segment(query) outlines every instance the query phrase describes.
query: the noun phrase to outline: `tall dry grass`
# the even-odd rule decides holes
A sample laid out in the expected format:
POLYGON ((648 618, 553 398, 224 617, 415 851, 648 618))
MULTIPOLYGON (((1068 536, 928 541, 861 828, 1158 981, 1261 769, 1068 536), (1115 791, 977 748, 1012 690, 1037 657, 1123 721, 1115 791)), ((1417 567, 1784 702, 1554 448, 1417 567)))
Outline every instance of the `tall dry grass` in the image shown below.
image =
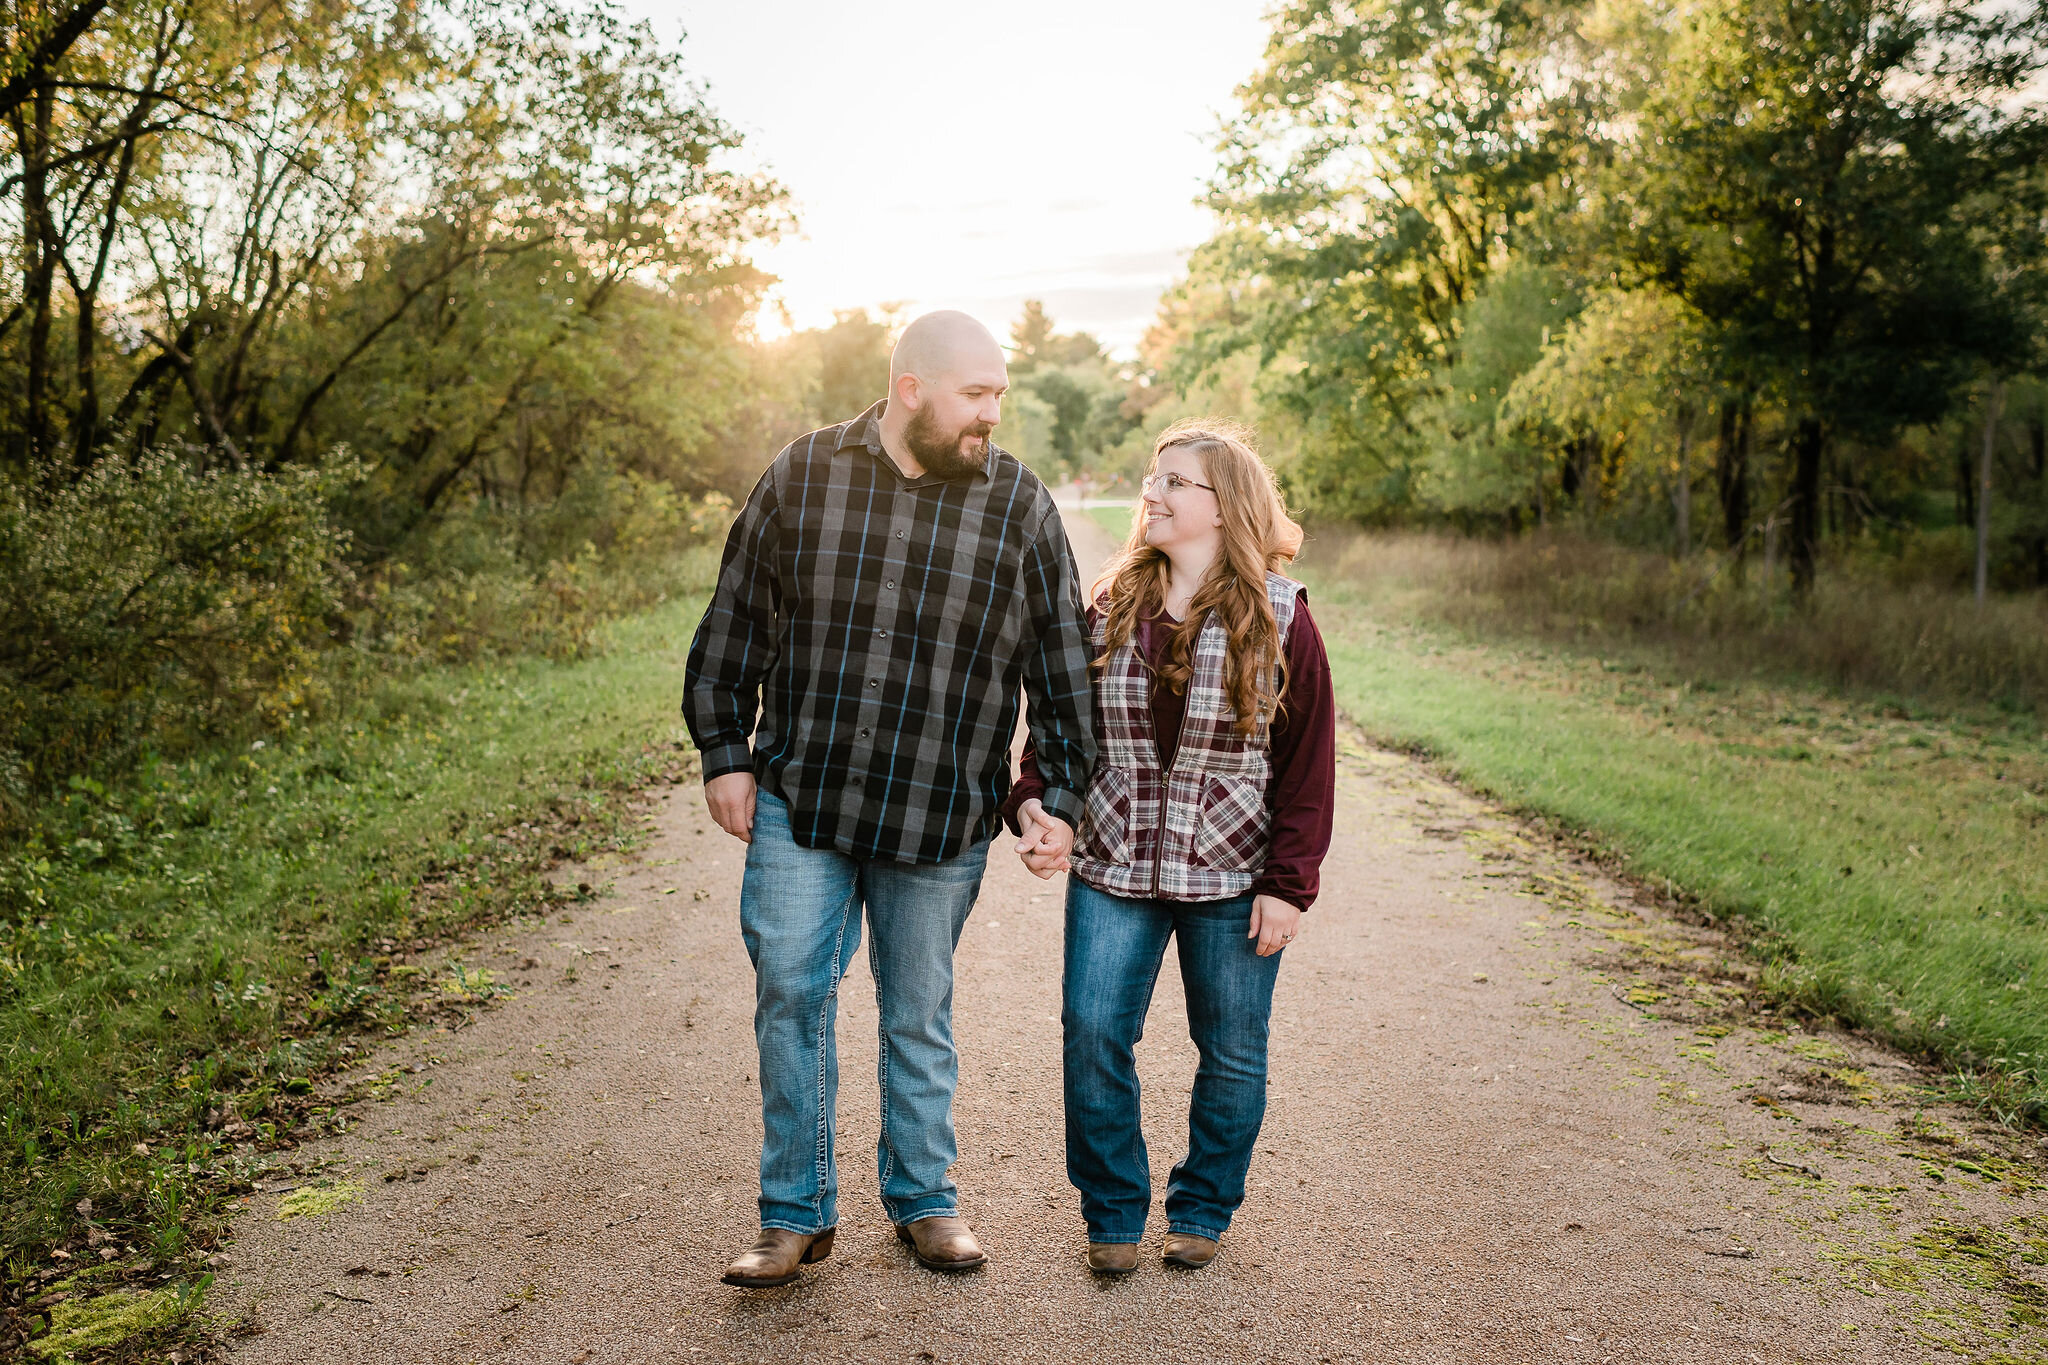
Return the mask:
POLYGON ((1738 565, 1709 554, 1687 562, 1566 533, 1547 532, 1508 541, 1483 541, 1423 532, 1375 532, 1317 527, 1302 568, 1325 591, 1356 594, 1376 608, 1485 635, 1531 637, 1583 649, 1654 651, 1678 667, 1704 677, 1801 679, 1844 690, 1936 706, 1987 705, 2048 714, 2048 596, 1997 597, 1980 607, 1964 592, 1933 586, 1895 586, 1874 567, 1846 561, 1825 565, 1809 602, 1795 604, 1780 582, 1764 583, 1761 564, 1738 565))

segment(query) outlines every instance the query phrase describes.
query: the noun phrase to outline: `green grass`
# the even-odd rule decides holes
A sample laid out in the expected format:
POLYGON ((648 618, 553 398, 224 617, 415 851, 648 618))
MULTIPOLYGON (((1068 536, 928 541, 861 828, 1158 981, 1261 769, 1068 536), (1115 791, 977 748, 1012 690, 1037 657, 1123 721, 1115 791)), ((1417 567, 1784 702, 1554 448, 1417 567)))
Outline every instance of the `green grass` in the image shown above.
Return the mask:
POLYGON ((1798 686, 1703 680, 1675 667, 1624 665, 1499 631, 1476 634, 1416 622, 1371 585, 1314 573, 1317 619, 1327 637, 1340 706, 1375 738, 1428 752, 1462 780, 1522 811, 1551 818, 1623 857, 1634 874, 1675 884, 1717 917, 1746 919, 1777 995, 1990 1078, 1985 1094, 2008 1113, 2048 1114, 2048 746, 2034 717, 1947 717, 1798 686))
POLYGON ((460 990, 438 989, 403 960, 508 916, 544 913, 562 897, 541 875, 554 860, 621 846, 633 837, 632 791, 686 760, 678 710, 685 654, 702 599, 677 600, 608 627, 605 652, 570 664, 524 659, 428 670, 382 684, 331 719, 250 748, 151 765, 111 786, 83 780, 40 813, 32 840, 0 858, 0 1072, 0 1162, 7 1278, 17 1282, 68 1244, 78 1264, 114 1247, 117 1267, 188 1264, 217 1236, 226 1201, 309 1120, 311 1080, 368 1041, 421 1020, 424 996, 459 1001, 483 974, 436 961, 460 990))
POLYGON ((1127 505, 1114 507, 1096 506, 1085 509, 1088 516, 1110 535, 1116 544, 1121 545, 1130 533, 1132 525, 1132 509, 1127 505))

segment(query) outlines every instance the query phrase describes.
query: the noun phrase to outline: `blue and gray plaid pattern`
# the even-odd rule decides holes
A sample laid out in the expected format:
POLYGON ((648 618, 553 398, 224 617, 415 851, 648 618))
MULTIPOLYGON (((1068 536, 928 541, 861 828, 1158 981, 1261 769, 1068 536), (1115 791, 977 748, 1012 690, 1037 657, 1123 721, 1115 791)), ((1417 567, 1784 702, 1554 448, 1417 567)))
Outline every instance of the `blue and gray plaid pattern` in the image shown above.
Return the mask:
POLYGON ((905 478, 881 447, 879 403, 855 420, 800 437, 777 456, 750 495, 728 537, 715 594, 688 653, 684 715, 708 779, 750 769, 790 806, 793 837, 804 846, 917 863, 944 861, 994 833, 1010 779, 1009 748, 1023 688, 1049 812, 1077 824, 1094 752, 1087 671, 1088 639, 1072 552, 1048 490, 1017 458, 993 445, 983 471, 954 478, 905 478))

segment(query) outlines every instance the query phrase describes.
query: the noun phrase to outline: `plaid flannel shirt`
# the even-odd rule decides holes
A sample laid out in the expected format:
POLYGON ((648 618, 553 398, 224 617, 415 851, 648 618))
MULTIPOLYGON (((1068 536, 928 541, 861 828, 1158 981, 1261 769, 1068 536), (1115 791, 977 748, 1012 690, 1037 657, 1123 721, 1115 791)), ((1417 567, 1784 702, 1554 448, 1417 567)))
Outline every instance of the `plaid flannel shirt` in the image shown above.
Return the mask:
POLYGON ((1094 756, 1086 628, 1072 552, 1049 492, 1017 458, 993 446, 983 471, 954 478, 905 478, 881 446, 880 402, 854 420, 800 437, 777 456, 752 492, 729 534, 715 593, 690 647, 683 711, 707 779, 751 768, 764 788, 789 803, 795 839, 804 846, 920 864, 947 860, 994 833, 1010 780, 1009 750, 1023 686, 1049 812, 1077 825, 1094 756))

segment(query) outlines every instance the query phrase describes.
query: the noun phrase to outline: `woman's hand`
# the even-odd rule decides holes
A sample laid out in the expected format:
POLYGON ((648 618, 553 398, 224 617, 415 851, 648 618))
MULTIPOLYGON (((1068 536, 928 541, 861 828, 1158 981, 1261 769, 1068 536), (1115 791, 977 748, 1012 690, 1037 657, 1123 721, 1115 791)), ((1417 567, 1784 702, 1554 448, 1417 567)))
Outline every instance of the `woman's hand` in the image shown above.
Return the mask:
POLYGON ((1291 903, 1270 895, 1260 895, 1255 898, 1251 913, 1248 938, 1257 939, 1257 956, 1269 956, 1289 946, 1297 938, 1303 912, 1291 903))
POLYGON ((1044 810, 1041 800, 1033 798, 1022 803, 1018 814, 1022 836, 1015 848, 1027 868, 1041 879, 1048 879, 1057 872, 1067 870, 1075 836, 1072 826, 1044 810))

